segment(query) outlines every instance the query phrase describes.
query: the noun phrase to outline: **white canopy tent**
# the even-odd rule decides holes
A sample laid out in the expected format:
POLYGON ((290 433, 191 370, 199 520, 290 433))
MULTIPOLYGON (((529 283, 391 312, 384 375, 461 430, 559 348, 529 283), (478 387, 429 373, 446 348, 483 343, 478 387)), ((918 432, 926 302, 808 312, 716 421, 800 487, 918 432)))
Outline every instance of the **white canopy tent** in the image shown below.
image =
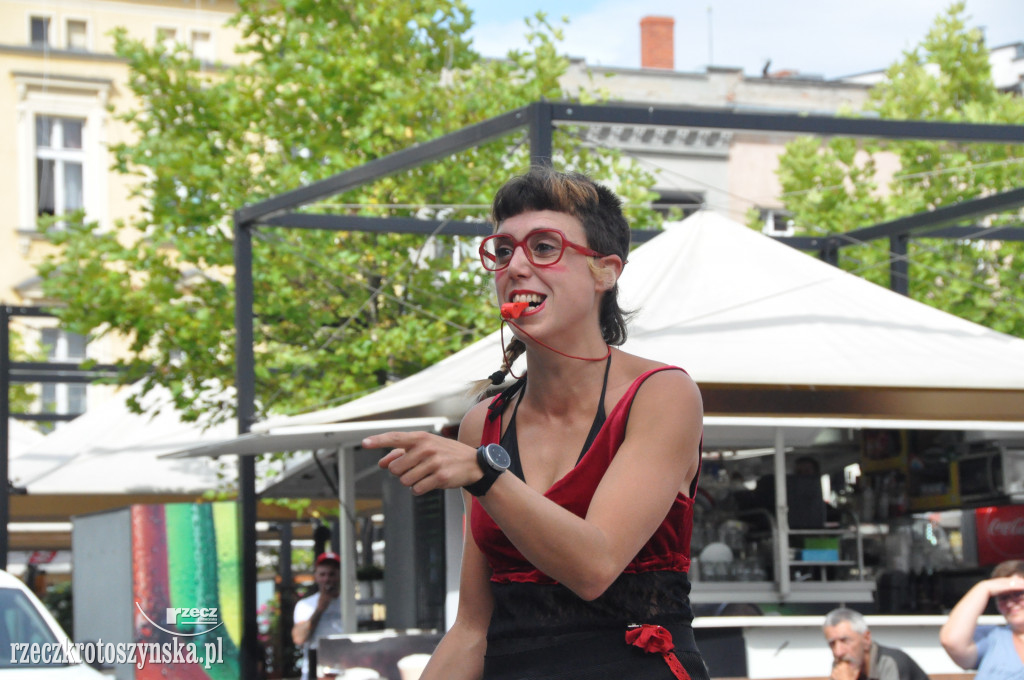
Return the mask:
POLYGON ((157 389, 143 397, 143 405, 148 411, 161 406, 158 414, 137 414, 128 407, 128 399, 139 392, 139 386, 131 386, 120 391, 115 397, 55 430, 12 458, 10 464, 12 482, 26 488, 30 495, 87 493, 100 494, 150 493, 199 494, 218 487, 221 482, 219 464, 211 460, 179 461, 161 459, 162 454, 178 449, 224 439, 235 434, 236 426, 232 421, 217 424, 183 422, 164 391, 157 389))
MULTIPOLYGON (((731 416, 730 427, 738 424, 735 417, 806 416, 855 421, 860 419, 969 421, 971 429, 986 429, 994 422, 1024 424, 1024 341, 964 320, 892 292, 793 249, 712 212, 702 211, 679 223, 667 225, 666 232, 633 251, 619 284, 624 307, 637 310, 624 350, 686 368, 701 386, 711 428, 716 416, 731 416)), ((497 369, 501 353, 498 331, 443 361, 371 395, 337 407, 257 424, 254 432, 359 420, 440 416, 456 422, 472 402, 468 387, 497 369)))
MULTIPOLYGON (((9 444, 8 458, 11 460, 22 458, 24 452, 30 449, 46 436, 35 428, 19 420, 12 418, 8 420, 9 444)), ((12 482, 17 483, 12 474, 12 478, 12 482)))

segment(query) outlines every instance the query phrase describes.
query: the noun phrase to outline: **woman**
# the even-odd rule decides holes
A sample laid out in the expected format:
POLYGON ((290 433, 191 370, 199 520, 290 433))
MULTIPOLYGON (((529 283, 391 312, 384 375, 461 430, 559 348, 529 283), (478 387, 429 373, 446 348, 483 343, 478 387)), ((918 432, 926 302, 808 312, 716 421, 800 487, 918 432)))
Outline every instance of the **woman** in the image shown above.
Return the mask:
POLYGON ((707 673, 693 640, 687 576, 693 498, 699 474, 702 406, 698 388, 684 371, 611 348, 625 341, 626 328, 615 285, 629 253, 629 228, 616 195, 583 176, 538 168, 509 181, 496 195, 491 216, 497 230, 480 245, 481 262, 494 274, 498 301, 515 337, 493 382, 501 383, 518 355, 525 350, 527 372, 495 399, 480 402, 463 417, 457 442, 425 433, 387 433, 364 440, 364 448, 394 448, 379 462, 418 495, 434 489, 463 487, 470 529, 464 547, 457 617, 424 671, 423 680, 555 678, 707 679, 707 673))
POLYGON ((1013 560, 1000 563, 995 567, 990 578, 975 584, 954 607, 940 632, 940 642, 954 662, 964 669, 977 669, 976 680, 998 680, 1024 677, 1024 560, 1013 560), (977 621, 986 608, 990 598, 995 598, 997 609, 1005 618, 1008 625, 977 628, 977 621))

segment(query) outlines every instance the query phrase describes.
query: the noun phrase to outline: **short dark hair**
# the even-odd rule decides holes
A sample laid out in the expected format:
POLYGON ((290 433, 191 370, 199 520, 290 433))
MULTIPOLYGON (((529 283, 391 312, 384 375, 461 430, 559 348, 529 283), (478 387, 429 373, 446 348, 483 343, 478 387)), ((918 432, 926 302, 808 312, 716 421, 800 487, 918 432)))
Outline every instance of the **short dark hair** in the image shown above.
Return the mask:
MULTIPOLYGON (((583 226, 587 240, 586 246, 605 255, 617 255, 626 263, 630 245, 630 227, 622 213, 622 202, 615 193, 582 174, 558 172, 546 166, 531 167, 528 173, 511 178, 498 191, 493 201, 491 217, 496 229, 505 220, 525 212, 547 210, 565 213, 577 218, 583 226)), ((618 283, 604 293, 600 307, 600 324, 604 340, 610 345, 620 345, 625 342, 627 334, 626 325, 629 314, 621 308, 618 302, 618 283)))
POLYGON ((1009 560, 1000 563, 992 570, 992 578, 1010 577, 1016 575, 1024 576, 1024 560, 1009 560))

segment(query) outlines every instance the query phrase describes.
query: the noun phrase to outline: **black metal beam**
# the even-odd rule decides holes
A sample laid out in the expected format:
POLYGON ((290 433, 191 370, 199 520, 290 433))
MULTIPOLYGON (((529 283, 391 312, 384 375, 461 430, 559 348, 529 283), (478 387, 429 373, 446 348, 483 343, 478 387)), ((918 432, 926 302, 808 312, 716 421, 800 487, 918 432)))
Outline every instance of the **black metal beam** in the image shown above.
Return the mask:
POLYGON ((115 378, 118 376, 105 374, 99 375, 79 374, 75 375, 47 373, 15 372, 11 372, 10 378, 10 382, 15 383, 45 383, 49 385, 88 385, 104 378, 115 378))
MULTIPOLYGON (((237 428, 239 436, 248 433, 255 419, 255 370, 254 347, 252 246, 251 226, 241 222, 236 212, 234 230, 235 297, 237 428)), ((239 666, 241 679, 258 677, 258 657, 259 653, 256 596, 257 581, 255 456, 240 456, 238 463, 238 494, 241 572, 242 633, 239 666)))
POLYGON ((432 140, 388 155, 306 186, 280 194, 258 203, 243 207, 235 213, 236 222, 245 224, 352 189, 374 180, 468 149, 497 138, 526 125, 528 121, 527 108, 520 108, 432 140))
MULTIPOLYGON (((953 225, 960 222, 1014 209, 1024 205, 1024 187, 1005 192, 941 207, 929 212, 919 213, 887 222, 830 237, 841 241, 840 246, 860 243, 901 234, 914 235, 953 225)), ((1024 126, 1018 127, 1024 132, 1024 126)))
MULTIPOLYGON (((986 240, 1009 241, 1015 242, 1024 241, 1024 227, 1010 225, 1010 226, 989 227, 978 225, 977 226, 945 227, 914 234, 913 239, 975 240, 986 240)), ((840 241, 839 236, 772 236, 774 240, 799 250, 806 251, 820 250, 833 240, 840 241)), ((853 245, 847 242, 836 245, 853 245)))
POLYGON ((528 107, 530 156, 531 166, 546 166, 551 167, 553 163, 553 134, 554 130, 553 119, 553 104, 545 102, 535 102, 528 107))
POLYGON ((82 362, 11 362, 10 366, 12 370, 34 370, 56 372, 83 373, 109 373, 116 374, 121 372, 123 368, 115 364, 93 364, 86 368, 82 368, 82 362))
POLYGON ((435 220, 406 217, 380 217, 300 213, 290 212, 277 215, 261 220, 260 224, 271 226, 333 231, 355 231, 381 233, 400 233, 411 234, 482 237, 491 234, 492 226, 486 222, 473 222, 450 220, 435 220))
POLYGON ((823 136, 845 136, 887 139, 926 139, 940 141, 1008 143, 1024 144, 1024 125, 960 123, 837 117, 814 115, 763 113, 743 113, 728 109, 706 109, 640 106, 583 105, 559 103, 553 105, 553 121, 578 124, 645 125, 664 127, 697 127, 717 129, 774 132, 787 132, 823 136))
POLYGON ((75 419, 82 414, 62 413, 10 413, 9 417, 16 420, 20 420, 36 422, 57 422, 70 421, 75 419))
POLYGON ((9 447, 10 389, 11 385, 10 374, 10 328, 11 308, 0 304, 0 354, 0 440, 2 444, 0 451, 0 569, 6 570, 9 545, 8 525, 10 516, 9 507, 9 447))
POLYGON ((56 316, 53 312, 42 307, 34 306, 5 306, 7 317, 52 317, 56 316))
POLYGON ((700 127, 716 129, 767 131, 840 136, 860 136, 894 139, 927 139, 971 142, 1024 143, 1024 126, 991 124, 907 121, 786 114, 742 113, 726 109, 689 109, 666 107, 589 105, 537 102, 407 149, 396 152, 317 182, 242 208, 236 212, 236 220, 245 224, 355 188, 369 182, 472 147, 501 136, 526 125, 530 126, 531 157, 538 161, 551 157, 550 138, 544 130, 555 123, 649 125, 668 127, 700 127))
MULTIPOLYGON (((270 217, 260 221, 261 225, 276 227, 334 231, 356 231, 361 232, 480 237, 489 235, 493 230, 489 222, 472 222, 452 220, 436 220, 405 217, 382 217, 339 215, 288 212, 270 217)), ((663 232, 659 230, 631 230, 631 242, 642 243, 663 232)))
POLYGON ((909 263, 907 259, 910 236, 906 233, 891 235, 889 249, 890 253, 889 264, 890 287, 892 291, 905 296, 909 295, 909 263))
POLYGON ((945 206, 929 212, 921 213, 844 233, 810 237, 775 237, 778 241, 802 250, 830 250, 900 235, 906 235, 916 238, 942 238, 1000 240, 1015 241, 1024 240, 1024 229, 1018 226, 994 227, 977 226, 955 227, 951 225, 1024 206, 1024 187, 997 194, 945 206))
POLYGON ((953 240, 977 240, 1024 241, 1024 228, 1017 226, 1010 226, 988 227, 978 225, 966 227, 946 227, 917 234, 913 238, 920 239, 927 239, 931 238, 953 240))

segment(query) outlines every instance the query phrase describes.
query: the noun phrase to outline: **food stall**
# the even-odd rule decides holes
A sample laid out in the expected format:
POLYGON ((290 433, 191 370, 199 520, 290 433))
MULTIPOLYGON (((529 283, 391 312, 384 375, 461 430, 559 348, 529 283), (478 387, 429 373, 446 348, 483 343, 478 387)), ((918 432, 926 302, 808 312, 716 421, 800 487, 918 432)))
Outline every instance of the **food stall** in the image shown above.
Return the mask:
POLYGON ((735 419, 721 426, 710 416, 701 491, 695 506, 692 574, 696 584, 691 598, 698 604, 748 604, 747 612, 802 613, 846 602, 867 613, 943 614, 984 571, 1000 560, 1024 557, 1024 485, 1024 429, 1013 423, 976 423, 963 430, 964 423, 946 423, 946 430, 935 423, 861 421, 856 429, 836 420, 763 419, 765 426, 775 421, 778 446, 759 449, 729 440, 728 427, 739 427, 735 419))

